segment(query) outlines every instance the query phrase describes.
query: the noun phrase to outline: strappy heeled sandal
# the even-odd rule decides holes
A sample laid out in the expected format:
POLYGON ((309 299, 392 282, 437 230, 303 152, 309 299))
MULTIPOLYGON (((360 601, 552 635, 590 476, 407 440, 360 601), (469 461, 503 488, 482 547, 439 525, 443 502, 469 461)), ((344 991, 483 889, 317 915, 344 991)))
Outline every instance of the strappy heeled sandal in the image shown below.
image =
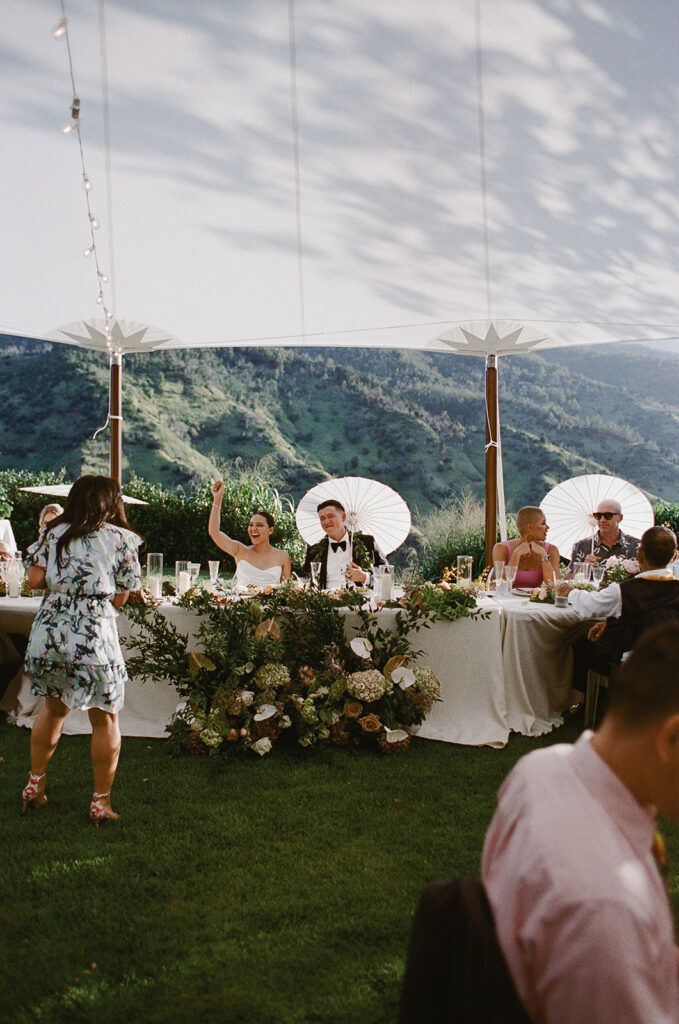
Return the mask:
POLYGON ((98 827, 102 821, 111 820, 117 820, 120 816, 114 812, 110 806, 104 806, 102 802, 104 799, 110 796, 110 791, 105 793, 93 793, 89 811, 90 820, 98 827))
POLYGON ((28 807, 36 809, 45 805, 48 800, 44 792, 40 792, 39 784, 41 780, 45 778, 45 773, 39 775, 29 772, 29 781, 22 791, 22 815, 28 807))

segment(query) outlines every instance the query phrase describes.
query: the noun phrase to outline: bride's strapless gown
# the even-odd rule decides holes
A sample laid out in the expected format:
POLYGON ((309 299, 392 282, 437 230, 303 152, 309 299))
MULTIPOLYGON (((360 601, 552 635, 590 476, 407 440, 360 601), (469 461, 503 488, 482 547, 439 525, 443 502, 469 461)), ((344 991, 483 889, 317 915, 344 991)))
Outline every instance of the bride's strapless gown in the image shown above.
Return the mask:
POLYGON ((242 559, 237 564, 235 576, 235 581, 239 586, 246 587, 250 586, 265 587, 279 584, 281 580, 282 567, 279 565, 263 570, 242 559))

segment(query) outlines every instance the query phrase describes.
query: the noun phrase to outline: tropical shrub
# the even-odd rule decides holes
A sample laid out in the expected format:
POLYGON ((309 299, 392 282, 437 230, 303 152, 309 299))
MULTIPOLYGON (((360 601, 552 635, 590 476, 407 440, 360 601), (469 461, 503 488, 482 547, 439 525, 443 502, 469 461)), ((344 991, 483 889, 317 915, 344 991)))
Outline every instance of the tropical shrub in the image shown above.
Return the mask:
MULTIPOLYGON (((419 526, 422 534, 421 550, 417 559, 420 572, 425 579, 440 580, 446 569, 456 565, 457 555, 464 554, 473 556, 473 572, 476 577, 483 571, 485 564, 485 514, 483 502, 474 497, 470 491, 466 491, 458 498, 453 499, 449 505, 426 516, 419 526)), ((516 535, 512 521, 510 535, 516 535)))
MULTIPOLYGON (((232 561, 213 544, 206 531, 212 499, 208 482, 188 492, 181 488, 169 489, 145 481, 133 474, 123 486, 125 493, 148 502, 145 506, 128 504, 126 511, 131 524, 146 538, 146 550, 163 552, 166 567, 171 567, 178 558, 200 561, 205 569, 208 559, 225 559, 227 571, 234 566, 232 561)), ((303 560, 305 546, 297 532, 292 501, 281 495, 267 481, 261 468, 236 465, 227 468, 222 509, 222 530, 235 539, 249 544, 247 525, 253 512, 259 509, 270 512, 277 521, 272 543, 289 551, 294 562, 303 560)), ((23 551, 37 539, 37 521, 40 510, 51 500, 48 496, 23 492, 20 487, 64 482, 65 472, 63 468, 58 474, 9 470, 0 471, 0 518, 10 518, 17 545, 23 551)))
POLYGON ((66 470, 62 468, 58 473, 25 471, 21 470, 0 470, 0 518, 9 518, 18 548, 23 551, 37 539, 39 513, 46 504, 58 500, 43 494, 26 493, 20 489, 27 486, 51 485, 63 482, 66 470))
POLYGON ((679 504, 663 502, 657 502, 654 507, 654 517, 656 525, 665 525, 672 529, 677 536, 679 536, 679 504))

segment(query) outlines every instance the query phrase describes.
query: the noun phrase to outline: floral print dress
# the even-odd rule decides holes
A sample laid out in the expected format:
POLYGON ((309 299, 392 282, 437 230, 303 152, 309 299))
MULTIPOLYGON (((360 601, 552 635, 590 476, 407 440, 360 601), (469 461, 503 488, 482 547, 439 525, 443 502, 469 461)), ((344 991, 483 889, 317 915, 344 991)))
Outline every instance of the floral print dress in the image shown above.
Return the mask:
POLYGON ((57 564, 56 550, 57 540, 67 529, 65 522, 49 531, 44 542, 38 542, 28 550, 25 562, 45 569, 48 592, 43 599, 33 624, 25 658, 25 668, 33 677, 33 695, 57 697, 72 710, 99 708, 116 714, 122 709, 127 675, 118 637, 115 610, 111 602, 116 592, 132 591, 141 588, 141 576, 137 550, 141 540, 136 534, 106 522, 94 533, 73 540, 62 550, 61 565, 57 564))

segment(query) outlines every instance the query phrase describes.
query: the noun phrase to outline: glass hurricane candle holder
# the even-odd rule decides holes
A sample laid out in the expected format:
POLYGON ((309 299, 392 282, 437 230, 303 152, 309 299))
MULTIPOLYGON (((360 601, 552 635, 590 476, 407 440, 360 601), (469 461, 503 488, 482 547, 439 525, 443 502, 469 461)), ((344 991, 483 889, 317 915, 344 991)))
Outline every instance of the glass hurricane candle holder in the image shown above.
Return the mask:
POLYGON ((152 598, 157 599, 162 598, 163 568, 163 553, 149 553, 147 556, 147 583, 148 589, 152 598))
POLYGON ((188 560, 178 560, 175 564, 175 581, 177 596, 181 596, 189 590, 191 586, 191 581, 190 564, 188 560))

